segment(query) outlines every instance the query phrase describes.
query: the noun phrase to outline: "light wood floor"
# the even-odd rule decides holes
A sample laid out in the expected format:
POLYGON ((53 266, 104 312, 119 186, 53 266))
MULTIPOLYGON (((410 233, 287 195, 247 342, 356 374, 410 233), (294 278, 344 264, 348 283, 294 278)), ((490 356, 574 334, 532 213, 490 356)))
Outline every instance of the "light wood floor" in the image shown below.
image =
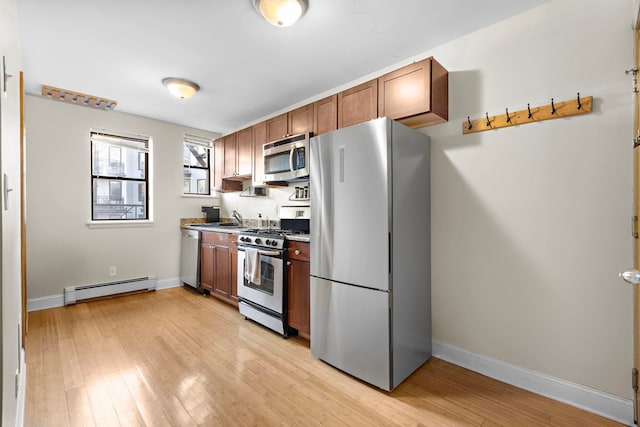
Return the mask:
POLYGON ((380 391, 342 373, 311 356, 308 341, 301 338, 284 339, 271 331, 243 318, 236 309, 209 296, 204 297, 184 287, 29 313, 27 352, 26 426, 236 426, 305 425, 374 426, 460 426, 464 425, 483 426, 604 426, 617 424, 600 417, 510 386, 440 360, 433 358, 391 393, 380 391))

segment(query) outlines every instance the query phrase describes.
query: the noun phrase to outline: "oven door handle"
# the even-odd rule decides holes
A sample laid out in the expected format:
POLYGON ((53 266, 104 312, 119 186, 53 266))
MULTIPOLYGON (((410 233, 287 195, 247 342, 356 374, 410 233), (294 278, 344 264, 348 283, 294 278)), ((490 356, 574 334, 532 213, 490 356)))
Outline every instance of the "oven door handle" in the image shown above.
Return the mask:
POLYGON ((268 251, 258 250, 258 252, 260 255, 276 257, 276 256, 280 256, 281 253, 277 251, 268 251))

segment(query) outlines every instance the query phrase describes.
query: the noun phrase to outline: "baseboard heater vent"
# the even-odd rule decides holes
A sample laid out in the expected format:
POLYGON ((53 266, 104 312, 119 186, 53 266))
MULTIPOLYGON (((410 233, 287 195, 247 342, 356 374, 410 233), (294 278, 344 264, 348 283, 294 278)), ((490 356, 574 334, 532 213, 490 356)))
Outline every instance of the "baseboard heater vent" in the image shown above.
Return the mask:
POLYGON ((117 281, 105 283, 66 287, 64 288, 64 305, 70 305, 83 300, 108 296, 113 296, 119 294, 144 290, 152 291, 156 289, 157 281, 156 277, 142 277, 121 281, 117 281))

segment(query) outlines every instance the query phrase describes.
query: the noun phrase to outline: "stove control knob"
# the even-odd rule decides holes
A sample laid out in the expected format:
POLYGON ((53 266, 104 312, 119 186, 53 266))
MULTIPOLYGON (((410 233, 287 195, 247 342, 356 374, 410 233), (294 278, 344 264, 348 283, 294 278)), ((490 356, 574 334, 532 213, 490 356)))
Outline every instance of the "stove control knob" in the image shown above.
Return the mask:
POLYGON ((256 238, 255 240, 255 244, 261 244, 262 242, 263 241, 259 238, 256 238))
POLYGON ((265 242, 266 245, 271 245, 271 240, 267 239, 265 242))
POLYGON ((273 246, 277 246, 278 244, 278 242, 274 240, 271 242, 272 247, 273 246))

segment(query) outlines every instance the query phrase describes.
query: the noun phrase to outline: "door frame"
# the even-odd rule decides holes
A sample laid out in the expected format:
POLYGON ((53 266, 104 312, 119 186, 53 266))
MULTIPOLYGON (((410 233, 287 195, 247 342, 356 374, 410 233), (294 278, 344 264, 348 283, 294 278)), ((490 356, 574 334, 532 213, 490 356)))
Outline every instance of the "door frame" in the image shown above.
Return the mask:
MULTIPOLYGON (((634 18, 634 65, 633 69, 634 95, 634 117, 633 124, 634 146, 633 150, 634 164, 634 188, 633 193, 634 197, 633 208, 633 262, 635 270, 640 270, 640 240, 638 236, 639 231, 638 218, 640 218, 640 144, 640 99, 640 88, 638 88, 638 81, 640 66, 640 0, 634 0, 634 7, 637 12, 634 18)), ((637 426, 640 416, 640 408, 638 403, 640 400, 640 392, 638 386, 638 372, 640 369, 640 286, 636 285, 633 289, 633 364, 632 378, 634 407, 634 421, 637 426)))

